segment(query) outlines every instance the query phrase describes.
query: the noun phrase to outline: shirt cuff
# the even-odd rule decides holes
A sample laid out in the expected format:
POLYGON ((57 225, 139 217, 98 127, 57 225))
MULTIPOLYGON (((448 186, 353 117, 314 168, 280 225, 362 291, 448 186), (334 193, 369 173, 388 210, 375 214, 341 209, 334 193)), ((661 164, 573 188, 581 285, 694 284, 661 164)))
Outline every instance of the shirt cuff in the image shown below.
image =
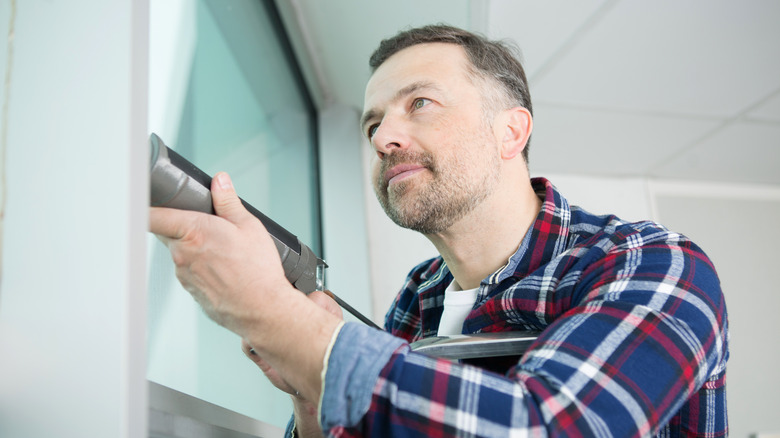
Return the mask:
POLYGON ((375 385, 380 373, 390 359, 392 354, 406 342, 385 332, 358 323, 350 323, 343 325, 338 333, 327 360, 327 366, 323 369, 324 377, 319 409, 322 430, 325 432, 336 426, 351 427, 357 425, 369 409, 375 385))
POLYGON ((327 372, 331 354, 339 334, 346 323, 342 320, 339 323, 334 331, 328 344, 323 359, 323 366, 321 372, 321 382, 320 397, 318 401, 318 410, 319 418, 322 418, 322 413, 323 397, 325 390, 325 384, 327 372))

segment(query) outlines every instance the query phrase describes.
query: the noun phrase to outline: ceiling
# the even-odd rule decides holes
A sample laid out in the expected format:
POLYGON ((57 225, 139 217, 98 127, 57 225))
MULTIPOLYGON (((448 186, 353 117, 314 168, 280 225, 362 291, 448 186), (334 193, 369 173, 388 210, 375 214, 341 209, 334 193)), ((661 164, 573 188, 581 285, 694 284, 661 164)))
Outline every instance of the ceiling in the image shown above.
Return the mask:
POLYGON ((340 103, 361 109, 365 84, 369 76, 367 59, 380 40, 404 28, 433 23, 446 23, 483 33, 492 39, 512 39, 522 51, 534 105, 535 125, 530 154, 531 174, 562 173, 625 177, 645 177, 780 185, 780 2, 773 0, 542 0, 282 0, 280 8, 319 107, 340 103))

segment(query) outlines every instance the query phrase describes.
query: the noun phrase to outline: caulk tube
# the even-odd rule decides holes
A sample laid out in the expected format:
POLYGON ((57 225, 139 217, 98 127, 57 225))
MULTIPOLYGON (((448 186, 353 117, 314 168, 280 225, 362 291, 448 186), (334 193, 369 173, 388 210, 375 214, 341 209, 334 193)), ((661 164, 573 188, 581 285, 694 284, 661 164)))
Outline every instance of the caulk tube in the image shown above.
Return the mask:
MULTIPOLYGON (((210 190, 212 177, 166 146, 156 134, 152 133, 150 137, 151 155, 150 182, 151 195, 150 200, 151 206, 165 207, 197 211, 214 214, 210 190)), ((323 290, 323 284, 324 268, 328 266, 294 235, 242 199, 242 203, 247 210, 261 221, 273 239, 279 253, 286 277, 294 287, 307 294, 315 290, 323 290)))

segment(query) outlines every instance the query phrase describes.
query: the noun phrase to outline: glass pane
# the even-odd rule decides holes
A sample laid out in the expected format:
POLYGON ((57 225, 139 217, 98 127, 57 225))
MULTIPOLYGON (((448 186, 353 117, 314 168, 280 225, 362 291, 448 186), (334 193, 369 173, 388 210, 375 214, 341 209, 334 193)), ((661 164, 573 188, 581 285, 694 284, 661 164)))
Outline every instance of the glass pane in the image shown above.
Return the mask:
MULTIPOLYGON (((230 1, 208 0, 155 0, 151 2, 150 39, 150 131, 158 134, 167 145, 211 175, 219 171, 229 171, 240 196, 297 236, 316 252, 320 253, 314 142, 314 120, 306 101, 305 92, 296 81, 263 2, 255 0, 230 1)), ((152 236, 150 240, 149 293, 149 379, 156 382, 243 414, 280 426, 286 423, 291 412, 289 399, 270 385, 260 371, 240 352, 240 339, 207 319, 177 282, 167 249, 152 236)))

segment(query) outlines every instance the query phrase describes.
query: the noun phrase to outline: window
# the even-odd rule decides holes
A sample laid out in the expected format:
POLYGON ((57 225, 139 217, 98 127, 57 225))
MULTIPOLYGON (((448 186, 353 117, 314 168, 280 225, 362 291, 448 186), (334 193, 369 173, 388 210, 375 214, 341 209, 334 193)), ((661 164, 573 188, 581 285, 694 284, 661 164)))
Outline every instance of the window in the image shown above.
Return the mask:
MULTIPOLYGON (((167 145, 211 175, 222 170, 229 172, 240 196, 297 236, 320 255, 321 251, 315 121, 314 109, 279 30, 281 26, 271 1, 245 0, 227 2, 216 0, 153 0, 150 5, 149 130, 159 135, 167 145)), ((287 421, 291 412, 290 398, 276 390, 240 350, 240 338, 207 319, 186 291, 178 284, 168 250, 152 236, 149 248, 148 378, 152 381, 248 416, 282 427, 287 421)))

